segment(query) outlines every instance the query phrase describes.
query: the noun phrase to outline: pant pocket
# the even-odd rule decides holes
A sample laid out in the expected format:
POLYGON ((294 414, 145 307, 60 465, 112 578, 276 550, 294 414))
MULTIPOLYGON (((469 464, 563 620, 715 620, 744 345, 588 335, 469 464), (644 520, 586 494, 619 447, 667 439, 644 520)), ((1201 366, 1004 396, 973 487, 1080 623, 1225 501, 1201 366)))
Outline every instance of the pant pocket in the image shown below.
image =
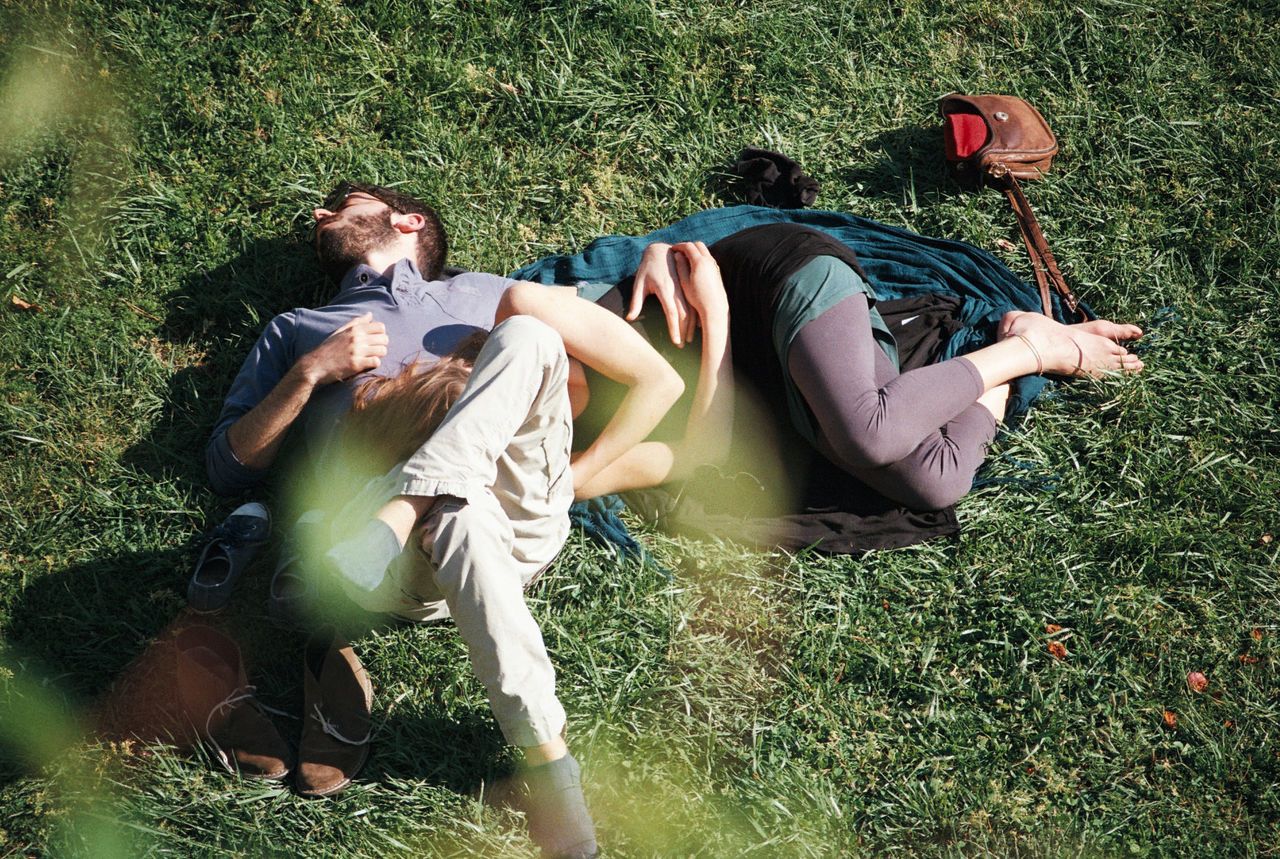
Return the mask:
POLYGON ((546 500, 548 504, 554 503, 555 499, 565 492, 572 496, 572 475, 570 465, 570 455, 572 439, 571 426, 556 421, 549 429, 541 445, 545 461, 545 466, 548 482, 546 500))

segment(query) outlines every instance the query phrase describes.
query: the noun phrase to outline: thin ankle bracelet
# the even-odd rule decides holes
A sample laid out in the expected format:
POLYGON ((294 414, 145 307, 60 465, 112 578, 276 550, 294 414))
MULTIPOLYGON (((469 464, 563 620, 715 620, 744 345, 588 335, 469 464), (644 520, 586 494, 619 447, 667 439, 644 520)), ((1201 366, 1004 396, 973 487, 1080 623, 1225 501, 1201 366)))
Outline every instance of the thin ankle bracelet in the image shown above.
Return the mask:
POLYGON ((1028 337, 1020 333, 1013 335, 1026 344, 1031 351, 1037 362, 1036 374, 1039 375, 1043 373, 1043 362, 1041 354, 1028 337))

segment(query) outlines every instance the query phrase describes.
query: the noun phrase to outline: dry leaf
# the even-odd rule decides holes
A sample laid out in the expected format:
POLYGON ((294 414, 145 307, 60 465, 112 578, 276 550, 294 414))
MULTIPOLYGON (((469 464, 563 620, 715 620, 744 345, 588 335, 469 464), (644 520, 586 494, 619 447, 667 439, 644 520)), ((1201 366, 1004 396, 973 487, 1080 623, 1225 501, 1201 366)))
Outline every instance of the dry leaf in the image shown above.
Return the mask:
POLYGON ((1265 534, 1260 538, 1260 542, 1264 545, 1268 545, 1273 541, 1273 536, 1269 534, 1265 534))
POLYGON ((1261 641, 1264 636, 1263 630, 1255 627, 1252 630, 1250 634, 1252 639, 1256 641, 1261 641))
POLYGON ((1259 660, 1255 657, 1245 654, 1240 654, 1239 658, 1242 664, 1249 665, 1257 664, 1259 660))
POLYGON ((40 312, 43 310, 40 306, 32 304, 17 295, 12 295, 10 301, 12 307, 17 310, 35 312, 40 312))
POLYGON ((1235 727, 1235 723, 1233 719, 1228 719, 1224 721, 1224 727, 1230 728, 1235 727))
POLYGON ((1051 634, 1059 632, 1064 628, 1059 625, 1053 624, 1047 624, 1045 628, 1045 633, 1051 634))
POLYGON ((508 83, 503 82, 499 82, 499 86, 504 90, 513 95, 518 95, 518 91, 516 87, 508 83))
POLYGON ((1208 687, 1208 681, 1204 674, 1200 672, 1191 672, 1187 675, 1186 682, 1191 690, 1198 693, 1204 692, 1208 687))
POLYGON ((1012 242, 1004 238, 996 239, 996 246, 1005 251, 1011 252, 1016 250, 1016 245, 1012 242))
POLYGON ((1064 645, 1060 642, 1055 641, 1048 644, 1048 650, 1054 657, 1061 660, 1066 658, 1068 654, 1064 645))
POLYGON ((1165 710, 1163 713, 1163 723, 1169 728, 1176 728, 1178 723, 1178 717, 1176 713, 1171 711, 1165 710))

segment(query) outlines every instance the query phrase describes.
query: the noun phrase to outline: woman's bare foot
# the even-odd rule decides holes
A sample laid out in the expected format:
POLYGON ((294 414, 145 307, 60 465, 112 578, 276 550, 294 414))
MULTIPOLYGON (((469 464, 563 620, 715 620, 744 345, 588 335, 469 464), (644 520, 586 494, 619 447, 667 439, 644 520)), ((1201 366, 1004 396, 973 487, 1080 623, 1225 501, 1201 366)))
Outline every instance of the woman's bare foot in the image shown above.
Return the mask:
POLYGON ((1102 376, 1112 372, 1138 373, 1143 369, 1143 362, 1119 343, 1142 336, 1142 330, 1136 326, 1114 323, 1107 320, 1097 320, 1068 326, 1057 322, 1042 314, 1023 311, 1011 311, 1004 316, 999 326, 999 339, 1020 336, 1026 337, 1038 352, 1045 372, 1052 374, 1102 376))
MULTIPOLYGON (((1103 319, 1098 319, 1063 327, 1073 331, 1081 331, 1104 337, 1118 343, 1140 339, 1144 333, 1137 325, 1117 323, 1103 319)), ((1027 311, 1012 311, 1005 314, 998 328, 997 340, 1002 340, 1019 333, 1010 330, 1014 322, 1021 317, 1027 315, 1027 311)), ((1030 314, 1044 319, 1048 319, 1041 314, 1030 314)))

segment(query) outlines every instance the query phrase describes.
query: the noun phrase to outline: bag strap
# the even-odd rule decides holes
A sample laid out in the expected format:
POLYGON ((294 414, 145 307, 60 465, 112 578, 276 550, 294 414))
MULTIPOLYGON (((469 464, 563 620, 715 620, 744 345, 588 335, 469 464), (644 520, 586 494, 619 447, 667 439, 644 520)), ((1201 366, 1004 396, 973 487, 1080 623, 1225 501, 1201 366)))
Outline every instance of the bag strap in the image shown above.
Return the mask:
POLYGON ((1041 298, 1043 314, 1053 317, 1050 295, 1050 285, 1057 292, 1067 309, 1069 318, 1078 315, 1083 322, 1087 317, 1079 308, 1080 302, 1061 274, 1055 259, 1039 226, 1036 216, 1015 177, 1005 164, 997 163, 988 167, 988 172, 998 186, 1003 190, 1017 217, 1024 244, 1029 255, 1041 298))

